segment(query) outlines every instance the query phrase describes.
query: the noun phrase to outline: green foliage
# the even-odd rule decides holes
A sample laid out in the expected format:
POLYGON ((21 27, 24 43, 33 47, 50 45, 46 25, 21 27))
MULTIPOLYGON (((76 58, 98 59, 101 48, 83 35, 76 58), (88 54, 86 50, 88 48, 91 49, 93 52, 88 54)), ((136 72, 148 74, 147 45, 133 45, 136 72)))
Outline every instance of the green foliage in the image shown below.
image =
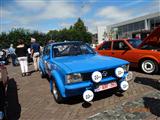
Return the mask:
POLYGON ((79 17, 77 21, 72 27, 71 25, 69 29, 65 28, 61 30, 52 30, 47 33, 48 34, 41 33, 37 31, 31 31, 27 29, 20 28, 16 29, 12 29, 9 33, 2 32, 0 35, 0 47, 5 48, 9 47, 10 44, 14 44, 14 46, 16 46, 19 39, 23 39, 26 44, 30 44, 31 37, 35 38, 41 45, 45 45, 49 40, 54 40, 58 42, 65 41, 82 41, 86 42, 91 43, 92 34, 88 32, 86 27, 83 22, 79 17))
POLYGON ((65 28, 61 30, 57 31, 58 30, 52 30, 47 33, 48 36, 50 36, 50 38, 56 41, 58 41, 58 42, 67 40, 68 41, 82 41, 86 42, 91 43, 92 35, 91 33, 87 32, 87 30, 86 26, 85 26, 83 21, 82 21, 79 17, 77 21, 72 27, 71 25, 69 29, 65 28))
POLYGON ((85 26, 83 21, 79 18, 78 18, 77 22, 74 24, 73 29, 77 30, 75 31, 83 32, 87 32, 86 26, 85 26))

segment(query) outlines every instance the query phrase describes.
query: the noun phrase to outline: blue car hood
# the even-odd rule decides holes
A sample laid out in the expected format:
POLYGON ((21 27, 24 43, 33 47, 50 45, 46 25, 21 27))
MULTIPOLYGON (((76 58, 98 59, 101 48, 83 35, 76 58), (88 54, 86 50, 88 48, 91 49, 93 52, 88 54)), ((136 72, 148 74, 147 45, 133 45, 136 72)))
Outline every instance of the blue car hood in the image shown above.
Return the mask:
POLYGON ((92 55, 85 55, 71 56, 55 58, 56 63, 63 69, 65 70, 67 74, 72 73, 78 73, 89 72, 99 70, 114 68, 118 67, 125 64, 128 64, 128 62, 124 60, 112 57, 102 56, 96 54, 94 55, 90 54, 92 55))

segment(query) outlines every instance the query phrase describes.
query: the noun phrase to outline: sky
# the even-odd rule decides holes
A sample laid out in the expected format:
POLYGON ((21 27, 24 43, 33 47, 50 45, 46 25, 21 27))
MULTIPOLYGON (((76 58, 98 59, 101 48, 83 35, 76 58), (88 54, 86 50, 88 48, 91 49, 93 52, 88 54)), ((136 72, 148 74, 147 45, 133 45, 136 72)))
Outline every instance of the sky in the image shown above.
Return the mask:
POLYGON ((148 14, 156 12, 160 12, 160 0, 0 0, 0 33, 3 32, 8 32, 13 28, 23 28, 33 30, 39 30, 37 31, 46 33, 50 30, 59 30, 64 28, 68 28, 76 22, 79 17, 83 20, 88 29, 89 32, 96 33, 97 31, 97 27, 100 26, 105 26, 117 23, 148 14))

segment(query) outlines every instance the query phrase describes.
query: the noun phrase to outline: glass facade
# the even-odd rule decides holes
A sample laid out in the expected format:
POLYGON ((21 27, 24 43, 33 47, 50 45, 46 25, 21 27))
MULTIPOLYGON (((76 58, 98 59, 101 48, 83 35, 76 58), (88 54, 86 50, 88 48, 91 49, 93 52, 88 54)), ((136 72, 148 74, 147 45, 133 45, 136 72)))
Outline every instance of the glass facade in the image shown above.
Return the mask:
POLYGON ((140 37, 138 38, 143 38, 154 29, 158 26, 160 26, 160 16, 159 16, 160 14, 154 15, 153 13, 154 17, 148 15, 146 16, 134 19, 135 20, 132 20, 136 22, 128 21, 126 21, 126 25, 124 21, 124 23, 120 23, 120 25, 116 24, 118 25, 112 26, 111 24, 110 29, 110 33, 109 31, 111 38, 112 39, 116 39, 127 38, 131 38, 136 37, 136 38, 140 37), (143 33, 147 34, 143 37, 143 33))
POLYGON ((153 29, 158 26, 160 26, 160 17, 158 17, 150 19, 150 28, 153 29))
POLYGON ((128 37, 131 35, 127 35, 134 31, 143 30, 145 29, 145 21, 143 21, 145 20, 134 23, 129 24, 118 27, 118 38, 121 37, 128 37))

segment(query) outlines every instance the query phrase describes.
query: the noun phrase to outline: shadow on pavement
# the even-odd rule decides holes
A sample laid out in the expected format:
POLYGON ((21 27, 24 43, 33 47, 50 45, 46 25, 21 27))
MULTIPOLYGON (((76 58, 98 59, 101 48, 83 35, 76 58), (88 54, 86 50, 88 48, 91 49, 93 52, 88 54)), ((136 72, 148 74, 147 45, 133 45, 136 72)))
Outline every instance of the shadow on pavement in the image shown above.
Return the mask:
POLYGON ((30 72, 29 70, 30 75, 33 73, 35 73, 35 70, 31 70, 30 72))
POLYGON ((17 86, 16 81, 12 78, 8 81, 7 96, 7 100, 8 104, 7 109, 7 116, 8 120, 18 120, 20 117, 21 111, 21 107, 19 103, 17 90, 17 86))
POLYGON ((154 79, 141 77, 136 77, 134 81, 134 82, 145 85, 150 86, 158 90, 160 90, 160 81, 154 79))
MULTIPOLYGON (((82 103, 82 107, 84 108, 88 108, 92 106, 92 103, 88 103, 83 100, 83 96, 77 96, 75 97, 71 97, 64 102, 63 104, 74 105, 75 104, 82 103)), ((115 89, 111 89, 111 90, 104 91, 97 93, 95 93, 94 98, 92 102, 94 103, 94 101, 96 101, 108 98, 109 97, 110 97, 116 93, 116 90, 115 89)), ((119 97, 123 97, 120 95, 120 96, 116 95, 119 97)))
POLYGON ((155 115, 159 117, 160 117, 160 99, 151 98, 147 97, 145 97, 143 98, 144 102, 144 106, 148 109, 149 109, 150 112, 155 115))
POLYGON ((142 73, 141 69, 135 67, 131 67, 130 66, 129 71, 134 71, 142 73))
MULTIPOLYGON (((130 67, 129 70, 129 71, 133 71, 137 72, 148 75, 150 74, 145 73, 139 68, 134 67, 130 67)), ((154 73, 151 75, 160 75, 160 71, 156 72, 158 73, 154 73)))

